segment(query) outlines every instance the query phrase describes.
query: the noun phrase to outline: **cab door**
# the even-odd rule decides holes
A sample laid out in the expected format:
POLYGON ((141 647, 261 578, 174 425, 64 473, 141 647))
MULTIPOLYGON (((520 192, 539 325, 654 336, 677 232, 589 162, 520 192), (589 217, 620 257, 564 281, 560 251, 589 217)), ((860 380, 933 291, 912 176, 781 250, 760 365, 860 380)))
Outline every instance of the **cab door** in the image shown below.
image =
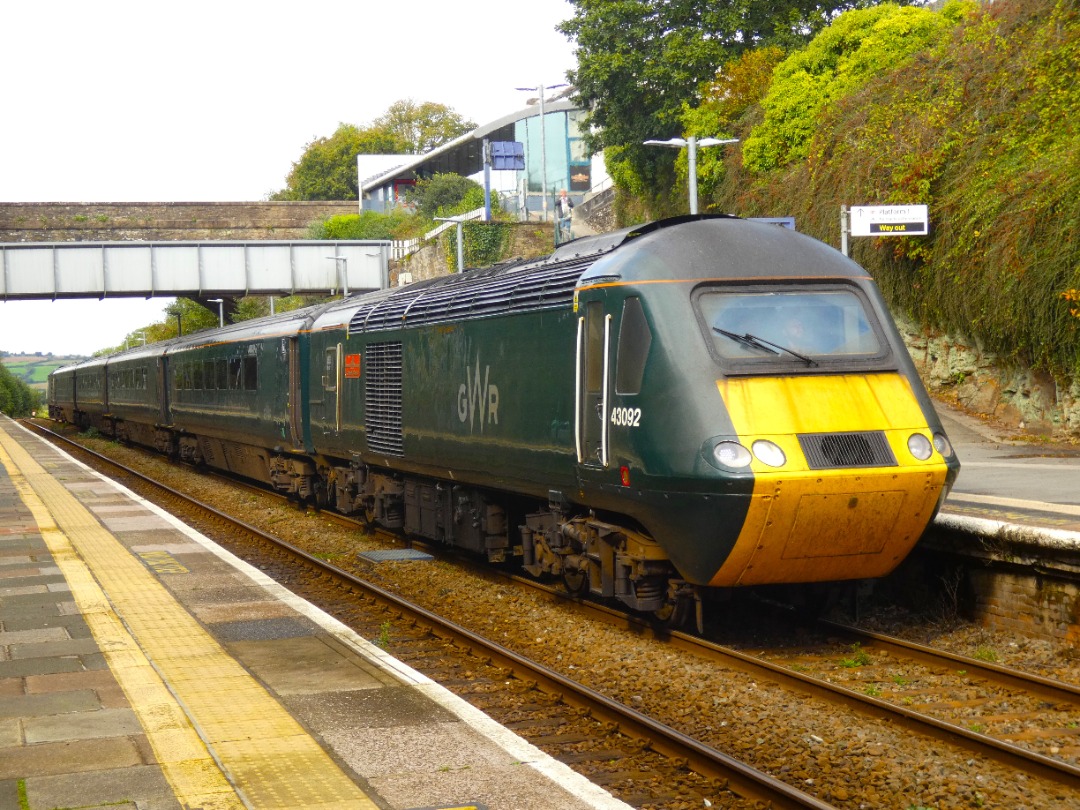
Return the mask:
POLYGON ((325 348, 324 353, 323 373, 321 381, 322 389, 323 421, 328 432, 340 433, 342 425, 341 401, 340 396, 343 372, 343 347, 341 342, 325 348))
POLYGON ((609 465, 609 427, 607 417, 609 411, 611 338, 611 315, 605 312, 602 301, 591 301, 586 304, 578 322, 576 373, 576 412, 575 435, 578 463, 587 467, 603 468, 609 465))

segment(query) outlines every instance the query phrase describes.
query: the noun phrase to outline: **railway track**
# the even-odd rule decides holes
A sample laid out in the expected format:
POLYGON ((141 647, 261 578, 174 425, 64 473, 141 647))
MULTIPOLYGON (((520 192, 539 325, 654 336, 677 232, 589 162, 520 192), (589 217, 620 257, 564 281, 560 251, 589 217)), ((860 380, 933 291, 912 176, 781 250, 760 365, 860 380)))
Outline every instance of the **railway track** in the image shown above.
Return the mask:
MULTIPOLYGON (((833 806, 611 699, 547 667, 383 589, 254 526, 150 478, 140 472, 37 424, 32 429, 67 447, 93 457, 93 461, 155 490, 174 505, 204 513, 209 521, 257 540, 288 560, 290 587, 298 585, 291 566, 298 562, 320 578, 329 578, 338 588, 357 594, 396 616, 396 627, 404 624, 419 629, 402 647, 417 643, 422 649, 410 657, 434 660, 443 677, 435 679, 475 700, 482 709, 491 710, 498 692, 507 691, 518 695, 538 690, 547 697, 528 697, 525 703, 518 702, 518 712, 539 700, 545 710, 557 703, 570 710, 539 718, 529 716, 509 724, 515 731, 542 728, 541 741, 566 745, 588 743, 592 750, 600 742, 600 750, 556 752, 556 756, 571 765, 593 761, 619 764, 616 772, 623 781, 637 774, 652 782, 666 770, 689 770, 705 780, 705 785, 722 794, 733 794, 732 807, 742 800, 777 808, 808 808, 827 810, 833 806), (430 636, 445 640, 475 660, 463 664, 448 655, 444 644, 434 651, 423 640, 430 636), (657 754, 666 759, 665 768, 657 773, 655 761, 645 764, 637 759, 655 760, 657 754), (562 730, 572 719, 587 726, 582 730, 562 730), (512 675, 518 685, 506 691, 506 679, 512 675)), ((637 796, 651 803, 654 797, 637 796)))
MULTIPOLYGON (((841 705, 865 718, 867 723, 884 721, 911 734, 991 760, 1032 780, 1058 785, 1049 791, 1067 797, 1080 785, 1080 771, 1068 761, 986 734, 987 723, 932 716, 931 709, 958 703, 969 718, 973 704, 982 703, 1001 716, 1001 701, 1029 702, 1031 716, 1045 715, 1062 721, 1060 728, 1044 723, 1039 733, 1029 733, 1023 743, 1054 738, 1055 730, 1075 739, 1077 689, 972 660, 952 658, 937 651, 850 628, 830 626, 827 632, 844 640, 858 666, 836 666, 835 655, 780 652, 753 655, 679 633, 663 634, 665 644, 709 662, 719 670, 735 670, 831 705, 841 705), (889 676, 882 668, 887 657, 893 667, 911 673, 915 664, 935 673, 939 699, 930 699, 931 691, 914 676, 907 679, 907 694, 901 694, 894 679, 889 687, 880 686, 889 676), (954 698, 953 693, 994 682, 1006 697, 954 698), (957 676, 952 686, 944 681, 949 672, 957 676)), ((571 747, 555 756, 579 763, 583 772, 596 771, 595 763, 629 763, 630 748, 660 752, 702 774, 706 785, 726 784, 739 794, 780 807, 830 806, 782 782, 779 796, 756 794, 755 777, 731 768, 723 755, 699 735, 680 732, 662 739, 652 727, 655 721, 586 687, 579 692, 569 679, 549 667, 529 672, 527 659, 497 644, 476 654, 495 668, 493 676, 479 676, 466 664, 467 678, 453 672, 445 674, 485 710, 512 690, 497 673, 514 671, 518 683, 543 685, 545 694, 561 694, 565 705, 591 719, 591 728, 565 731, 563 718, 539 717, 503 720, 524 735, 571 747), (615 730, 632 735, 630 742, 606 739, 615 730), (576 750, 586 739, 594 743, 585 751, 576 750)), ((652 632, 646 624, 605 608, 574 601, 573 609, 644 636, 652 632)), ((641 806, 679 806, 680 793, 660 799, 662 805, 629 787, 626 794, 641 806)), ((619 764, 594 778, 612 788, 610 780, 641 769, 631 764, 619 764)), ((407 621, 432 626, 436 618, 419 614, 407 621)), ((834 798, 848 793, 844 789, 831 791, 834 798)), ((546 599, 563 598, 549 589, 546 599)), ((306 563, 326 569, 322 560, 306 563)), ((421 652, 419 658, 442 658, 421 652)), ((460 643, 472 647, 478 640, 460 643)))

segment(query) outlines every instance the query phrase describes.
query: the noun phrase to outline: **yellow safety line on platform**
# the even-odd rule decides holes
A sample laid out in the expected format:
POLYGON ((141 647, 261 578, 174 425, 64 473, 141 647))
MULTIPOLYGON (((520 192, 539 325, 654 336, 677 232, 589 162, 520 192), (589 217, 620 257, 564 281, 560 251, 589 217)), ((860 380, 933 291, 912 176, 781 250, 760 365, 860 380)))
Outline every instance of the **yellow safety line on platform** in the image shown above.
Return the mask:
POLYGON ((373 808, 377 807, 281 705, 216 642, 145 567, 11 437, 0 428, 0 460, 37 524, 97 642, 142 724, 162 768, 182 806, 214 810, 243 807, 266 808, 373 808))

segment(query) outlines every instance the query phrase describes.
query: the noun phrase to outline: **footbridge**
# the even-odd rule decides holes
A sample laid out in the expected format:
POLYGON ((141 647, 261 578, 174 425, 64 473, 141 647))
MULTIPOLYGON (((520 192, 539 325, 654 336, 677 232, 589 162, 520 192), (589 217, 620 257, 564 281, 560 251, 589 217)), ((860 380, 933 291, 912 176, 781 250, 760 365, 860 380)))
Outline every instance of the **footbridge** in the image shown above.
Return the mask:
POLYGON ((388 288, 391 241, 332 241, 316 240, 280 241, 212 241, 205 242, 185 241, 153 242, 123 241, 114 242, 0 243, 0 301, 75 298, 141 297, 235 298, 247 295, 328 295, 388 288))

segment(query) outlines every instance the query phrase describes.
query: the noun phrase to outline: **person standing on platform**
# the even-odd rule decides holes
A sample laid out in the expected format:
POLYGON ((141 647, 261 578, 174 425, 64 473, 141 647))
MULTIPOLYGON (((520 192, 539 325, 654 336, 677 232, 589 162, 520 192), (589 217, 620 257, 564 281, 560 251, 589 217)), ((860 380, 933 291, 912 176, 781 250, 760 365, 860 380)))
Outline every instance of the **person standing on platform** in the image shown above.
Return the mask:
POLYGON ((557 233, 557 245, 572 239, 571 221, 572 219, 573 203, 570 199, 566 189, 560 190, 560 196, 556 203, 555 209, 558 232, 557 233))

